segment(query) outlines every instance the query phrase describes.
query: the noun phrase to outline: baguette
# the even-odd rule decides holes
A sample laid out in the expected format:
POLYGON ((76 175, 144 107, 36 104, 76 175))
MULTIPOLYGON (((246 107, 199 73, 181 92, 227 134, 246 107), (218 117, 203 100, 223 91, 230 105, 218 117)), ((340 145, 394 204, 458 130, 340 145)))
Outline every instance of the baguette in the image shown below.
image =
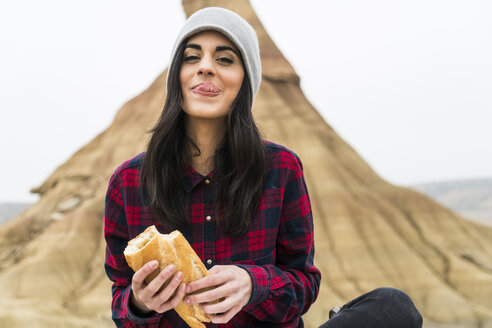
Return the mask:
MULTIPOLYGON (((139 269, 146 263, 153 260, 157 260, 160 265, 144 280, 147 284, 151 281, 169 264, 174 264, 176 268, 176 272, 181 271, 183 274, 182 282, 186 284, 209 275, 208 271, 189 243, 180 232, 176 230, 169 234, 162 234, 158 232, 155 226, 150 226, 146 230, 130 241, 124 251, 124 255, 129 266, 135 271, 139 269)), ((191 305, 187 305, 182 302, 174 309, 183 320, 192 328, 203 328, 206 326, 201 322, 210 322, 210 318, 201 308, 198 304, 191 305)), ((170 278, 162 285, 161 290, 170 282, 170 278)))

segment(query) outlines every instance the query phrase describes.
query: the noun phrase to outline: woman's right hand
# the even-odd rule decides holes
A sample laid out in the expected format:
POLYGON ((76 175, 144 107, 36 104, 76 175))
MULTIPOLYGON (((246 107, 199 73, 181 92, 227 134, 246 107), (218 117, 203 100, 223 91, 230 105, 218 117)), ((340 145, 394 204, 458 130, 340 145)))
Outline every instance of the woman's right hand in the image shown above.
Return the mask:
POLYGON ((131 301, 133 306, 142 314, 146 314, 152 311, 162 313, 174 308, 182 301, 185 295, 185 291, 186 285, 181 282, 183 278, 183 272, 174 273, 175 269, 174 265, 169 265, 162 270, 149 284, 145 283, 144 279, 157 268, 158 261, 150 261, 143 266, 133 275, 132 282, 132 288, 131 301), (160 293, 159 290, 166 281, 175 274, 169 283, 160 293), (177 293, 172 297, 175 291, 177 293))

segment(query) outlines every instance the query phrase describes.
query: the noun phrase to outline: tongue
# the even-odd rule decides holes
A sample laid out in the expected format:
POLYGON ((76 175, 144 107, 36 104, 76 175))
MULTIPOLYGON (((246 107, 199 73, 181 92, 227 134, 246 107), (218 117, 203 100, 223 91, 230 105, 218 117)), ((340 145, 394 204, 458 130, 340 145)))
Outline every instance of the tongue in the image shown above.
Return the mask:
POLYGON ((203 84, 198 87, 197 86, 197 90, 204 92, 213 93, 218 93, 219 91, 219 90, 214 84, 210 83, 207 83, 203 84))

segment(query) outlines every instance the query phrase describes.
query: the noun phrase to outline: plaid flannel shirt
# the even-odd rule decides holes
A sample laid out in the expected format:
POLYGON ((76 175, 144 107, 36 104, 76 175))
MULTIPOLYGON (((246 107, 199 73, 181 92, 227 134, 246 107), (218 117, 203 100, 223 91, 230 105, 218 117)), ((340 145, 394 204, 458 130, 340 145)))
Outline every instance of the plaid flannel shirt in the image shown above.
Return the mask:
MULTIPOLYGON (((232 237, 225 236, 217 227, 215 221, 211 187, 214 177, 213 172, 203 177, 189 166, 183 181, 191 199, 190 214, 192 223, 182 232, 208 269, 215 265, 237 265, 248 271, 253 281, 252 295, 248 304, 226 324, 216 325, 207 322, 206 327, 303 327, 302 315, 307 311, 318 295, 321 275, 313 263, 314 253, 313 224, 311 208, 300 160, 296 154, 284 147, 267 141, 269 166, 261 201, 246 233, 232 237)), ((118 327, 188 327, 173 309, 164 313, 154 313, 148 317, 139 317, 130 311, 129 302, 133 271, 126 263, 123 253, 128 241, 154 223, 161 233, 169 233, 154 218, 151 212, 142 202, 139 181, 139 172, 144 154, 143 153, 119 166, 110 179, 106 197, 104 234, 106 241, 105 270, 113 284, 112 317, 118 327)))

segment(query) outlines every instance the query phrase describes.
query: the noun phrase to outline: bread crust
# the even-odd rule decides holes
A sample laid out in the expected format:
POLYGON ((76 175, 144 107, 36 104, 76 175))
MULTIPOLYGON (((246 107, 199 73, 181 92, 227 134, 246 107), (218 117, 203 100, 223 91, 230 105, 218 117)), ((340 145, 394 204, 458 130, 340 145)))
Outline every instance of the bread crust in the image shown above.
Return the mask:
MULTIPOLYGON (((159 262, 158 266, 145 280, 146 284, 154 279, 158 274, 162 270, 169 264, 173 264, 176 268, 175 272, 181 271, 183 274, 182 282, 186 284, 209 275, 208 271, 196 253, 186 239, 180 232, 176 230, 169 234, 162 234, 158 232, 155 226, 150 226, 143 232, 133 239, 129 241, 124 253, 128 265, 135 271, 139 270, 144 264, 155 259, 159 262)), ((174 309, 178 314, 191 328, 203 328, 206 326, 201 322, 210 322, 210 318, 201 308, 198 304, 191 305, 187 305, 182 302, 174 309)), ((161 291, 169 282, 170 278, 160 289, 161 291)))

